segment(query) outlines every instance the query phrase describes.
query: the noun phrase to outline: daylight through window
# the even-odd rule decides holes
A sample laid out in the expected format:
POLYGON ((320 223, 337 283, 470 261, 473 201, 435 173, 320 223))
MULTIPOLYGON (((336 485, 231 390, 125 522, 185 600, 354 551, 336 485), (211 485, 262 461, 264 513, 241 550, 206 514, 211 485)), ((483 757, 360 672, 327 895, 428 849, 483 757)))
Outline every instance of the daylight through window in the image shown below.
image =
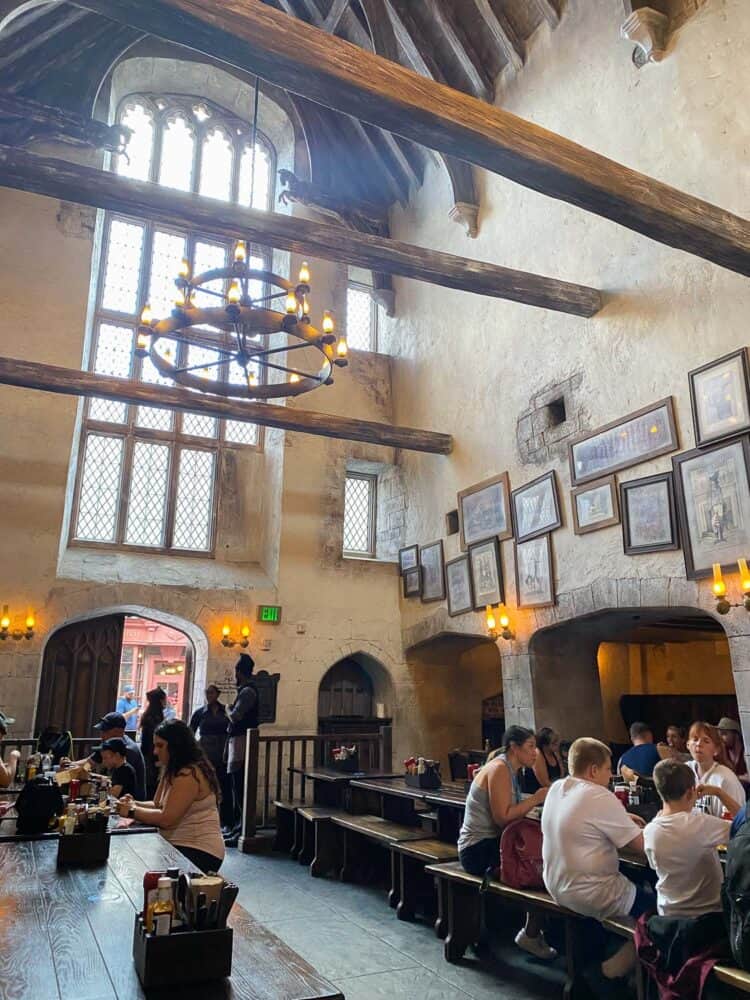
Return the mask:
POLYGON ((343 549, 345 554, 375 557, 376 489, 377 485, 377 476, 354 473, 347 473, 345 484, 343 549))

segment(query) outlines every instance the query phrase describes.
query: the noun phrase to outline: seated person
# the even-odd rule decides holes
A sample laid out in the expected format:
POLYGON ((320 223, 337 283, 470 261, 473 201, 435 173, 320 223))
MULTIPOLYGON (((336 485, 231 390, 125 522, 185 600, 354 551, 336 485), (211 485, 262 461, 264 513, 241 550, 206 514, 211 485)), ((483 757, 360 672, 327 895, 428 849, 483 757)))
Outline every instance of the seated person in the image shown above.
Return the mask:
MULTIPOLYGON (((8 755, 8 764, 4 763, 0 756, 0 788, 5 788, 11 785, 16 775, 18 761, 20 757, 20 751, 14 748, 8 755)), ((0 711, 0 740, 7 738, 8 727, 14 723, 15 719, 6 716, 0 711)))
POLYGON ((657 748, 662 759, 671 759, 686 762, 691 759, 687 747, 685 731, 681 726, 672 724, 667 727, 666 734, 666 741, 657 744, 657 748))
POLYGON ((696 786, 694 773, 688 765, 678 761, 664 760, 654 768, 654 783, 663 804, 662 810, 643 832, 645 852, 651 866, 657 873, 657 907, 659 915, 682 918, 692 918, 722 910, 721 888, 724 877, 716 847, 728 842, 731 822, 695 809, 696 801, 703 788, 696 786))
POLYGON ((100 753, 103 765, 112 781, 111 794, 118 799, 125 795, 133 796, 136 788, 136 776, 134 768, 127 760, 126 754, 127 748, 124 739, 116 737, 105 740, 96 750, 100 753))
POLYGON ((723 743, 727 759, 727 764, 735 773, 744 787, 750 785, 750 779, 745 758, 744 743, 740 726, 737 721, 724 717, 718 723, 717 728, 723 743))
MULTIPOLYGON (((653 906, 653 897, 620 873, 618 851, 623 848, 643 853, 642 819, 627 813, 608 786, 612 776, 610 750, 603 742, 590 738, 580 738, 575 741, 570 750, 568 763, 570 775, 552 784, 548 791, 542 815, 543 849, 543 878, 548 891, 557 903, 585 916, 600 920, 608 918, 636 917, 653 906)), ((601 972, 608 979, 624 977, 635 962, 635 951, 631 941, 601 965, 601 972)))
POLYGON ((724 745, 717 729, 705 722, 696 722, 690 727, 688 746, 692 759, 686 765, 693 771, 696 785, 702 786, 699 798, 699 808, 721 818, 725 810, 732 818, 738 813, 746 800, 744 789, 737 776, 726 764, 724 745))
POLYGON ((621 756, 617 770, 626 780, 634 780, 638 777, 644 777, 651 778, 655 766, 661 758, 660 754, 653 741, 653 732, 647 724, 642 722, 634 722, 630 727, 630 738, 633 746, 621 756))
MULTIPOLYGON (((125 732, 126 721, 123 715, 115 712, 105 714, 93 728, 99 732, 103 741, 113 738, 122 738, 126 745, 126 758, 134 769, 136 777, 136 788, 135 797, 139 799, 145 798, 145 765, 142 753, 139 747, 125 732)), ((103 760, 96 749, 87 759, 72 762, 72 766, 83 766, 87 760, 94 765, 101 766, 103 760)), ((64 757, 60 762, 62 767, 71 766, 71 761, 64 757)))
POLYGON ((161 777, 153 801, 137 801, 126 795, 119 801, 117 809, 119 815, 133 818, 139 822, 157 827, 161 835, 181 852, 192 863, 205 872, 218 872, 224 859, 225 847, 220 825, 218 807, 220 796, 219 784, 214 769, 199 746, 191 729, 181 719, 163 721, 156 729, 154 735, 154 753, 161 768, 161 777))
POLYGON ((524 768, 524 774, 522 780, 524 792, 532 794, 540 788, 547 787, 554 781, 564 776, 566 772, 565 765, 560 750, 560 735, 549 727, 543 727, 536 732, 537 755, 532 769, 524 768))

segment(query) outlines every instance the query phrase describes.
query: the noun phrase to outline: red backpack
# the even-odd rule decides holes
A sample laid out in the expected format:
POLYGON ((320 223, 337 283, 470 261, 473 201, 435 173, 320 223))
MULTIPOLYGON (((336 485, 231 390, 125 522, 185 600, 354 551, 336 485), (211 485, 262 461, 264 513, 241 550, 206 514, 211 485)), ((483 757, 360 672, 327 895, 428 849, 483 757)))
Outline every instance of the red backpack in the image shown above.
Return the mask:
POLYGON ((542 850, 542 836, 541 823, 526 818, 513 821, 504 828, 500 842, 500 868, 499 873, 500 881, 510 887, 521 889, 544 889, 542 850))

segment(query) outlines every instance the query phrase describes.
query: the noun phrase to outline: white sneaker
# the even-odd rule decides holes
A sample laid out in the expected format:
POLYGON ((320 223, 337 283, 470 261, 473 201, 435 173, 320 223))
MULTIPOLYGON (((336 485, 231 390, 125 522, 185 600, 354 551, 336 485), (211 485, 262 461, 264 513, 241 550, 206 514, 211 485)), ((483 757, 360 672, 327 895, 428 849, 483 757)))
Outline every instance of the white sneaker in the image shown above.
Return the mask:
POLYGON ((552 961, 557 958, 558 952, 546 943, 543 933, 533 938, 527 935, 526 931, 522 928, 515 937, 515 942, 517 946, 535 957, 545 961, 552 961))

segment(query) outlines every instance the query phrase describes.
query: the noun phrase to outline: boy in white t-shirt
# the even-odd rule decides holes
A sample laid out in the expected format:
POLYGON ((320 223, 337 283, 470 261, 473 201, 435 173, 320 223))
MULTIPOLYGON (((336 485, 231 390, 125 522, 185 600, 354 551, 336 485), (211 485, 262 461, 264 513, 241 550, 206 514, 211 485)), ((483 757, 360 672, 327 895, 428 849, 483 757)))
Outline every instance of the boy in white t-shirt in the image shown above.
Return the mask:
MULTIPOLYGON (((643 852, 642 819, 629 815, 608 787, 612 775, 610 749, 597 739, 581 738, 572 743, 569 753, 569 776, 552 784, 548 793, 542 813, 543 850, 543 876, 546 887, 556 902, 578 913, 600 920, 617 917, 638 916, 653 906, 653 898, 620 873, 618 851, 624 847, 639 853, 643 852)), ((602 973, 609 979, 624 976, 635 962, 635 949, 629 941, 617 954, 602 964, 602 973)))
POLYGON ((680 918, 694 918, 723 909, 720 896, 723 875, 716 847, 729 841, 731 822, 696 810, 696 800, 705 789, 696 786, 692 769, 684 763, 665 759, 657 765, 653 775, 656 788, 663 803, 663 809, 644 831, 645 852, 652 867, 657 873, 657 906, 659 915, 680 918))

